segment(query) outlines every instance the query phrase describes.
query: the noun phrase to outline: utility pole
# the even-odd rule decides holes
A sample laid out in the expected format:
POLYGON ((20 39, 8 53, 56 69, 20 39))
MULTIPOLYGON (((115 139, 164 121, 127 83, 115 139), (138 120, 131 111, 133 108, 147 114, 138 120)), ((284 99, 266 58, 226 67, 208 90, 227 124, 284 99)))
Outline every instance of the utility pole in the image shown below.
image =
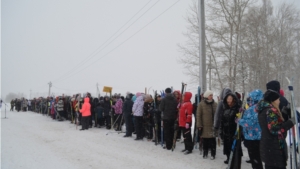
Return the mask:
POLYGON ((100 92, 98 87, 99 85, 97 82, 96 86, 97 90, 98 100, 100 97, 100 92))
POLYGON ((209 57, 209 90, 212 90, 211 86, 212 88, 212 76, 211 78, 212 74, 211 71, 212 67, 212 63, 211 54, 209 57))
POLYGON ((51 86, 52 88, 52 82, 51 81, 47 84, 49 84, 49 89, 48 96, 50 96, 51 86))
POLYGON ((30 95, 29 99, 31 99, 31 92, 32 90, 30 88, 30 95))
POLYGON ((201 88, 202 92, 205 92, 206 90, 206 59, 205 40, 205 13, 204 0, 199 0, 199 4, 198 2, 199 8, 198 6, 199 12, 198 20, 199 26, 199 85, 201 88))

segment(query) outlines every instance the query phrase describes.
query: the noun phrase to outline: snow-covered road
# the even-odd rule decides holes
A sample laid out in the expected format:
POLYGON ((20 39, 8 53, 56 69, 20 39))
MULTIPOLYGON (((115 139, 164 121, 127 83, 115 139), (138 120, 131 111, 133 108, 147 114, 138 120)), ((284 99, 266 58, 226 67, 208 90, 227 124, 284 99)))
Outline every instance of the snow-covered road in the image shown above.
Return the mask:
MULTIPOLYGON (((8 119, 1 119, 1 129, 2 133, 1 148, 2 155, 1 160, 2 169, 65 169, 69 168, 76 169, 96 169, 103 168, 107 169, 114 168, 130 168, 145 169, 149 168, 180 169, 190 169, 194 168, 209 169, 225 169, 226 165, 223 163, 225 157, 220 146, 217 150, 217 155, 215 160, 203 159, 198 150, 194 150, 191 155, 185 155, 180 152, 183 148, 183 144, 178 143, 174 152, 162 149, 161 146, 155 146, 154 143, 146 141, 133 141, 134 137, 130 138, 123 138, 123 134, 111 133, 107 135, 108 130, 101 128, 93 128, 86 131, 82 131, 76 130, 75 125, 67 121, 61 122, 55 121, 45 116, 31 112, 7 112, 8 119)), ((251 165, 244 162, 248 157, 247 149, 244 149, 244 156, 242 160, 242 169, 251 169, 251 165)), ((4 111, 2 111, 2 117, 4 117, 4 111)))

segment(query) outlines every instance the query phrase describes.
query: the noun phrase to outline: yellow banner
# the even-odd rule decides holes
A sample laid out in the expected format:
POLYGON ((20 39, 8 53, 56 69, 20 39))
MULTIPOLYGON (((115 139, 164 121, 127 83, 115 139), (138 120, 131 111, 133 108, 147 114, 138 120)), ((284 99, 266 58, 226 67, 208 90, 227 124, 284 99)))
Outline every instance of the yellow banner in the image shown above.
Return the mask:
POLYGON ((104 86, 103 88, 103 92, 110 93, 112 92, 112 87, 104 86))

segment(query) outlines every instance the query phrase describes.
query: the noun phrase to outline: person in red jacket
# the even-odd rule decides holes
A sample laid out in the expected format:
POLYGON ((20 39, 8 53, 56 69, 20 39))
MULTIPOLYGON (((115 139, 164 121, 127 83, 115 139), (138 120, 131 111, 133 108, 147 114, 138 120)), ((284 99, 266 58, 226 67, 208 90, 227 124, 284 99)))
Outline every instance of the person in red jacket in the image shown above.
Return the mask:
POLYGON ((183 102, 180 108, 179 113, 179 127, 181 128, 183 135, 184 139, 185 149, 181 151, 185 153, 185 155, 192 153, 193 147, 191 132, 192 118, 193 106, 190 100, 192 96, 192 93, 188 92, 185 92, 183 96, 183 102))
POLYGON ((82 113, 81 123, 82 125, 82 129, 79 130, 88 130, 89 124, 89 118, 91 115, 91 110, 90 112, 91 106, 89 102, 89 98, 87 97, 85 98, 84 99, 84 104, 82 105, 82 109, 80 109, 80 113, 82 113))
MULTIPOLYGON (((179 90, 175 90, 173 93, 173 94, 177 101, 178 105, 179 108, 181 104, 180 102, 180 98, 183 96, 181 96, 181 92, 179 90)), ((175 138, 179 141, 181 138, 182 134, 181 130, 178 130, 177 133, 177 138, 175 138)), ((176 125, 179 125, 179 121, 178 124, 176 125)))

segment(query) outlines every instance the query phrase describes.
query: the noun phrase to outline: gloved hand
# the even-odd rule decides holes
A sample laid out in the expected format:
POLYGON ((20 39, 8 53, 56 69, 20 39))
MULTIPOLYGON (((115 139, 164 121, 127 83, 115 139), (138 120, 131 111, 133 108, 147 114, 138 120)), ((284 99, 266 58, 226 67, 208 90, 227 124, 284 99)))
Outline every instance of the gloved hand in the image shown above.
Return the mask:
POLYGON ((217 138, 219 134, 219 130, 217 128, 213 128, 215 138, 216 136, 217 138))
POLYGON ((189 123, 186 123, 185 128, 188 129, 189 129, 190 126, 189 123))
POLYGON ((291 118, 291 111, 290 104, 288 104, 288 105, 283 107, 281 111, 282 113, 283 118, 284 116, 285 121, 289 118, 291 118))

